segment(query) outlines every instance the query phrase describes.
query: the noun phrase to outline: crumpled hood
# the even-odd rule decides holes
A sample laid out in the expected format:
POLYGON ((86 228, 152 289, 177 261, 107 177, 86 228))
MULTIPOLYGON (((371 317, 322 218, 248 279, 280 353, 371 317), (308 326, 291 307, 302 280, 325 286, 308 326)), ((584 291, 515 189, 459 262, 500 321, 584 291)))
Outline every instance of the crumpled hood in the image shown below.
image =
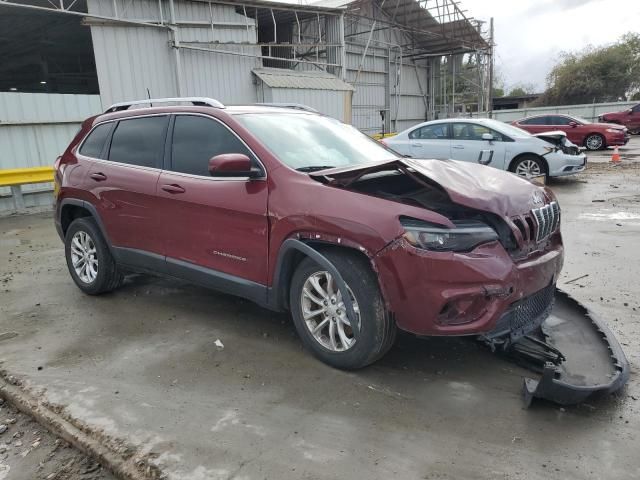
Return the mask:
POLYGON ((340 185, 341 180, 348 180, 369 173, 395 168, 408 167, 427 181, 435 183, 444 189, 454 203, 475 209, 494 213, 503 216, 512 216, 522 214, 547 202, 549 198, 544 189, 511 173, 482 165, 452 160, 423 160, 411 158, 402 158, 383 162, 324 170, 310 174, 314 179, 327 178, 330 184, 340 185))

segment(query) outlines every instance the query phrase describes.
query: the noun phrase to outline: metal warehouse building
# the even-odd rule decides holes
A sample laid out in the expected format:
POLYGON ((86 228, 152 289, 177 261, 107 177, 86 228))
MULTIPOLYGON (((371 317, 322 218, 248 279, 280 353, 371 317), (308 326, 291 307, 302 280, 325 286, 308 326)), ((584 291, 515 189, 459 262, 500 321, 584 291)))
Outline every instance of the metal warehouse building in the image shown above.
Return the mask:
MULTIPOLYGON (((216 98, 226 104, 269 102, 304 103, 370 133, 401 130, 421 121, 466 110, 470 103, 474 110, 484 110, 490 104, 489 83, 492 47, 480 22, 468 18, 454 0, 326 0, 297 4, 260 0, 226 1, 208 0, 0 0, 0 147, 0 169, 51 164, 70 139, 78 123, 88 115, 98 113, 115 102, 152 97, 203 96, 216 98)), ((10 204, 7 189, 0 189, 0 209, 10 204)), ((30 195, 27 205, 44 202, 49 196, 30 195)), ((41 185, 24 188, 33 192, 44 189, 41 185)))

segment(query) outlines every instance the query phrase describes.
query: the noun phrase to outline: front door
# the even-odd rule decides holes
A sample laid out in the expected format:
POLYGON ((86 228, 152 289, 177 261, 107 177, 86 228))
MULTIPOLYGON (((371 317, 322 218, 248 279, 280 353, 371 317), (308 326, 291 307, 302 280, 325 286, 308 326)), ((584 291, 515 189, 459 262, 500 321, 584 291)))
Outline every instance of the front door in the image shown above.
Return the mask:
POLYGON ((243 142, 226 125, 208 116, 184 114, 176 114, 170 127, 171 142, 169 158, 159 179, 157 190, 159 201, 158 208, 162 213, 162 223, 167 265, 168 270, 176 275, 207 284, 215 283, 215 279, 222 277, 232 283, 241 279, 266 285, 268 266, 268 226, 267 209, 268 189, 266 179, 211 177, 208 171, 208 162, 211 157, 225 153, 237 153, 246 154, 264 171, 258 160, 243 142))
POLYGON ((572 118, 562 115, 548 115, 549 131, 558 130, 565 132, 569 140, 577 145, 582 145, 587 134, 591 133, 591 129, 584 126, 582 123, 578 122, 572 118))
POLYGON ((505 169, 505 143, 501 134, 483 125, 472 123, 460 122, 452 123, 451 159, 476 163, 490 166, 501 169, 505 169), (483 139, 483 134, 491 134, 494 140, 487 140, 483 139))
MULTIPOLYGON (((93 202, 103 223, 112 246, 127 249, 124 253, 134 250, 140 253, 147 251, 161 256, 163 247, 160 235, 156 205, 156 186, 163 160, 164 146, 169 119, 169 115, 156 115, 120 120, 115 126, 110 140, 105 148, 106 154, 100 159, 95 159, 90 167, 88 176, 89 190, 94 197, 93 202)), ((129 257, 119 259, 129 263, 129 257)))

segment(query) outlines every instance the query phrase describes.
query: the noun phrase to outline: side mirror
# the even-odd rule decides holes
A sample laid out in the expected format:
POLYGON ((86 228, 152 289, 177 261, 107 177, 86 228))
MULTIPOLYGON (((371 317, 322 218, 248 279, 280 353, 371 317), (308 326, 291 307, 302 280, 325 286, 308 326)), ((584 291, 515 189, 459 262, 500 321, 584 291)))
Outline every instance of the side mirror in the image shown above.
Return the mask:
POLYGON ((227 154, 221 154, 213 157, 209 160, 208 169, 211 176, 220 177, 243 177, 256 178, 260 173, 260 171, 252 166, 252 162, 247 155, 234 153, 229 153, 227 154))
POLYGON ((491 141, 493 141, 494 140, 494 136, 490 133, 483 133, 482 136, 482 140, 491 141))
POLYGON ((578 126, 577 122, 571 121, 570 121, 568 125, 571 127, 575 127, 574 128, 578 126))
POLYGON ((627 112, 630 116, 633 112, 633 111, 632 109, 628 109, 627 112))

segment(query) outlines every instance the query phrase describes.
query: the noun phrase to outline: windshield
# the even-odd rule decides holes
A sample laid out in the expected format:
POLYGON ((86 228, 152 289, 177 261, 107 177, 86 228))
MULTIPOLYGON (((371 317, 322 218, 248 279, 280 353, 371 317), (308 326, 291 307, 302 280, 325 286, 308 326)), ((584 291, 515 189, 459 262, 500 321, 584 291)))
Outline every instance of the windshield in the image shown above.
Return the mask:
POLYGON ((328 117, 313 115, 289 113, 261 113, 257 114, 238 114, 235 118, 271 150, 280 160, 293 169, 308 171, 370 163, 398 158, 398 156, 355 128, 328 117))

